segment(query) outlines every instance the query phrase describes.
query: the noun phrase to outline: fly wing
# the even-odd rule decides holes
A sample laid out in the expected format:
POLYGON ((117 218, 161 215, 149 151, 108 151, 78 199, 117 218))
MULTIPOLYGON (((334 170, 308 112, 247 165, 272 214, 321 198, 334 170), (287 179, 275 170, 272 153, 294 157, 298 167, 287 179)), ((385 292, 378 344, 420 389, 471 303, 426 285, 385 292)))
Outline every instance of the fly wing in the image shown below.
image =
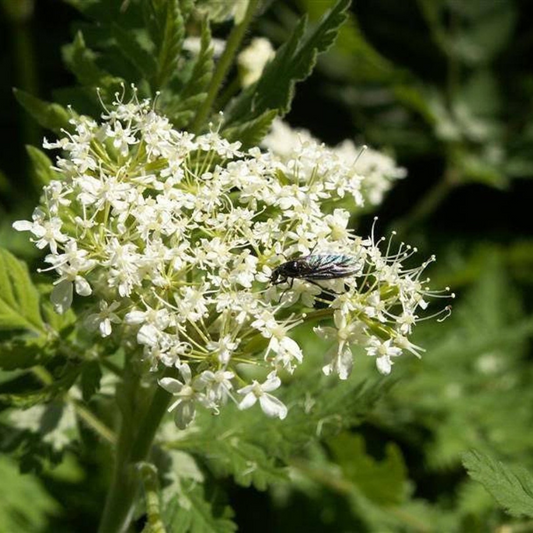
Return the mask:
POLYGON ((302 272, 301 277, 305 279, 314 280, 324 280, 333 279, 351 276, 359 270, 359 264, 356 258, 350 256, 338 254, 314 254, 305 258, 305 262, 307 266, 306 273, 302 272))

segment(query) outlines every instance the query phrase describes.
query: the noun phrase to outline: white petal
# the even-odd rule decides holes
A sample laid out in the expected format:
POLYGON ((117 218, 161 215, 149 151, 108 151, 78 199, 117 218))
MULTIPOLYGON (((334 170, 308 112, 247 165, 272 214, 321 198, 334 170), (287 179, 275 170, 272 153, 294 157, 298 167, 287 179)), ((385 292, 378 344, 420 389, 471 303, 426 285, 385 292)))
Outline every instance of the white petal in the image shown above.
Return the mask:
POLYGON ((179 371, 186 384, 190 383, 192 377, 192 373, 190 367, 186 364, 184 363, 180 365, 179 364, 178 369, 179 371))
POLYGON ((391 364, 390 358, 387 356, 383 356, 376 359, 376 364, 379 372, 385 375, 386 375, 390 374, 392 365, 391 364))
POLYGON ((88 296, 92 294, 92 290, 90 284, 83 278, 79 276, 77 276, 75 282, 75 287, 76 293, 82 296, 88 296))
POLYGON ((130 324, 140 324, 144 323, 146 317, 146 313, 142 311, 132 311, 128 313, 125 317, 125 323, 130 324))
POLYGON ((350 348, 346 347, 339 355, 337 363, 337 371, 340 379, 344 380, 348 379, 353 367, 353 356, 350 348))
POLYGON ((292 339, 286 336, 281 343, 282 347, 291 355, 301 362, 303 357, 301 349, 297 342, 292 339))
POLYGON ((91 314, 86 318, 85 323, 86 326, 89 330, 94 331, 99 328, 100 323, 101 319, 99 314, 91 314))
POLYGON ((323 373, 327 376, 331 375, 333 371, 333 365, 331 362, 330 364, 323 366, 322 369, 323 373))
POLYGON ((18 231, 31 231, 34 224, 30 222, 25 220, 21 220, 19 221, 15 221, 12 225, 13 228, 18 231))
POLYGON ((140 328, 137 334, 137 339, 138 343, 144 345, 154 347, 157 343, 159 330, 155 326, 151 325, 145 325, 140 328))
POLYGON ((195 415, 195 405, 193 401, 182 401, 176 408, 174 418, 176 424, 179 429, 185 429, 192 421, 195 415))
POLYGON ((254 388, 254 384, 250 385, 248 385, 242 388, 237 390, 238 393, 242 395, 245 395, 251 392, 254 388))
POLYGON ((62 314, 68 310, 71 306, 73 298, 73 285, 71 281, 63 280, 56 285, 53 290, 51 294, 50 299, 53 305, 54 309, 57 313, 62 314))
POLYGON ((249 392, 238 405, 239 410, 244 410, 249 408, 255 404, 257 400, 256 396, 253 392, 249 392))
POLYGON ((261 385, 261 389, 265 392, 270 392, 277 389, 281 385, 281 381, 279 377, 274 373, 276 372, 272 372, 267 376, 267 380, 261 385))
POLYGON ((110 320, 107 318, 102 321, 101 322, 99 326, 100 333, 102 337, 106 337, 110 335, 112 332, 112 328, 110 320))
POLYGON ((259 399, 261 408, 266 415, 270 417, 278 417, 283 420, 287 415, 288 410, 286 406, 278 399, 273 396, 268 394, 263 394, 259 399))
POLYGON ((167 377, 159 380, 158 384, 168 392, 172 394, 177 394, 183 389, 183 384, 179 381, 173 378, 167 377))

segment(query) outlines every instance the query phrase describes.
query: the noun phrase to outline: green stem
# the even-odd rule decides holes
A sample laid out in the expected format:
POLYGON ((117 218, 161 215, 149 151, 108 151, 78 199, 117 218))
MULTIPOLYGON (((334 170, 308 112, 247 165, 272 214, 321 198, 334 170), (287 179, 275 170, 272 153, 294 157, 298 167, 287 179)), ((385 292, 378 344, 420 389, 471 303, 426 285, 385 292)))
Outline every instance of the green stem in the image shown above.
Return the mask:
POLYGON ((225 88, 222 92, 216 103, 215 111, 219 110, 224 109, 227 104, 230 100, 238 91, 241 85, 239 84, 241 83, 238 77, 235 77, 225 88))
POLYGON ((249 0, 248 6, 246 12, 242 21, 234 27, 229 37, 223 53, 219 60, 212 79, 210 85, 206 99, 200 108, 195 118, 192 128, 192 132, 199 132, 203 126, 210 112, 222 84, 233 62, 234 57, 251 22, 257 7, 259 0, 249 0))
POLYGON ((99 360, 100 364, 109 370, 114 374, 119 377, 122 377, 123 373, 121 368, 118 365, 111 361, 105 358, 103 358, 99 360))
POLYGON ((116 444, 116 437, 112 431, 90 411, 82 405, 74 400, 72 400, 72 404, 79 418, 99 436, 110 444, 116 444))
MULTIPOLYGON (((139 490, 140 482, 140 475, 136 464, 147 459, 157 430, 166 411, 171 396, 158 385, 153 395, 149 407, 140 418, 140 423, 137 423, 138 417, 137 408, 139 392, 142 392, 138 377, 128 372, 124 377, 123 391, 125 396, 121 400, 128 403, 124 407, 126 412, 122 417, 117 446, 113 479, 108 494, 100 526, 99 533, 122 533, 127 531, 133 515, 135 500, 139 490)), ((117 390, 118 395, 123 393, 117 390)))
POLYGON ((166 529, 164 524, 161 519, 161 506, 159 486, 156 466, 146 462, 139 465, 139 470, 142 480, 146 502, 147 520, 145 528, 142 533, 165 533, 166 529))

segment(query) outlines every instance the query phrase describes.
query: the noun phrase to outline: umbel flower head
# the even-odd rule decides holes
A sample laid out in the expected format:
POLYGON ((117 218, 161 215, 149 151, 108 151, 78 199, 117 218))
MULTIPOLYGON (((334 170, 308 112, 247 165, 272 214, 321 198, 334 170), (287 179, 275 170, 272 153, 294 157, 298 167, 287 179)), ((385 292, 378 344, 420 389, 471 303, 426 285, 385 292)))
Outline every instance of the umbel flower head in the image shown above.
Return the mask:
POLYGON ((314 320, 316 334, 333 342, 322 370, 347 378, 353 365, 352 346, 358 346, 376 360, 377 370, 388 375, 395 360, 407 351, 418 356, 420 349, 408 340, 430 293, 421 274, 432 259, 413 269, 403 264, 415 251, 403 244, 394 252, 390 243, 384 253, 375 238, 359 238, 348 228, 349 210, 337 207, 341 199, 352 211, 361 209, 368 196, 364 173, 356 173, 343 154, 304 142, 295 159, 255 148, 243 151, 239 143, 230 143, 214 131, 201 135, 175 130, 167 119, 157 113, 151 101, 123 101, 119 96, 98 122, 86 117, 72 117, 73 131, 56 142, 45 141, 44 147, 63 150, 55 165, 60 178, 47 185, 31 221, 16 221, 14 228, 31 232, 36 247, 50 251, 44 260, 57 275, 51 298, 58 313, 70 308, 74 293, 88 298, 87 325, 101 336, 114 338, 156 370, 175 366, 182 379, 166 377, 158 383, 176 397, 172 406, 178 426, 185 427, 192 419, 199 404, 217 412, 228 399, 244 409, 257 403, 268 416, 284 418, 288 409, 272 394, 280 385, 279 370, 292 373, 305 357, 290 331, 307 320, 314 320), (316 282, 288 277, 286 283, 273 284, 272 272, 290 258, 309 256, 320 262, 323 255, 350 259, 350 277, 316 282), (247 381, 246 363, 267 367, 265 381, 247 381))

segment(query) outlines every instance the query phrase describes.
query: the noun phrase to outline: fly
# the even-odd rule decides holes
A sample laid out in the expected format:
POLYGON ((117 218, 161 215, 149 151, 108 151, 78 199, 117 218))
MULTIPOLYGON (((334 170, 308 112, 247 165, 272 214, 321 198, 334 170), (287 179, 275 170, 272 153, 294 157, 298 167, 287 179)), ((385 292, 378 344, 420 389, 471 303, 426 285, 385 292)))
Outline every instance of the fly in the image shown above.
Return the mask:
POLYGON ((318 253, 308 255, 299 259, 288 261, 280 265, 273 270, 270 280, 273 285, 277 285, 285 282, 289 282, 291 288, 294 279, 301 279, 317 285, 316 281, 321 281, 348 277, 358 272, 360 268, 360 264, 354 257, 346 255, 329 253, 318 253))

